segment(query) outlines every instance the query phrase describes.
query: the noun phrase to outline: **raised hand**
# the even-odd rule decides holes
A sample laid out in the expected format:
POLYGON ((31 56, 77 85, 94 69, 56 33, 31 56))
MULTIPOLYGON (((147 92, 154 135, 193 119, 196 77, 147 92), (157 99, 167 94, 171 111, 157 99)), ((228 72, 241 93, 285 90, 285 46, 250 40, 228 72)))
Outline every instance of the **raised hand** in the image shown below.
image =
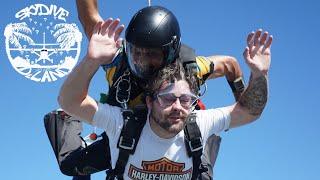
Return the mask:
POLYGON ((243 54, 246 61, 246 62, 250 68, 253 75, 267 75, 268 71, 270 67, 271 59, 271 53, 270 49, 272 42, 273 38, 271 34, 270 36, 266 31, 262 33, 262 29, 260 29, 255 32, 252 32, 248 35, 247 40, 247 46, 245 49, 243 54))
POLYGON ((110 18, 103 22, 99 22, 95 25, 92 36, 90 40, 87 54, 87 58, 99 64, 99 65, 112 63, 111 62, 118 49, 121 45, 121 38, 119 38, 121 33, 124 29, 124 25, 119 26, 120 20, 118 19, 112 20, 114 19, 110 18))

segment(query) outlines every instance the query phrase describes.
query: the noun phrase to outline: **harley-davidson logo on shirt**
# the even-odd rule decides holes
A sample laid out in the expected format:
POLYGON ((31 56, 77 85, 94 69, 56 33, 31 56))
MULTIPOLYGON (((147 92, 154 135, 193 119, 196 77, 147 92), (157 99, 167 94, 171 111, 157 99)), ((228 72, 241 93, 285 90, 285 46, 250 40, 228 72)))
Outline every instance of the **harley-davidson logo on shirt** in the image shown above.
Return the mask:
POLYGON ((160 159, 153 161, 142 161, 141 165, 143 169, 140 169, 136 167, 131 164, 130 165, 128 174, 129 178, 133 179, 146 180, 144 179, 162 180, 166 180, 170 179, 173 180, 177 179, 181 180, 186 179, 191 179, 192 175, 192 168, 189 169, 185 171, 182 170, 186 167, 184 163, 180 163, 174 162, 164 157, 160 159))

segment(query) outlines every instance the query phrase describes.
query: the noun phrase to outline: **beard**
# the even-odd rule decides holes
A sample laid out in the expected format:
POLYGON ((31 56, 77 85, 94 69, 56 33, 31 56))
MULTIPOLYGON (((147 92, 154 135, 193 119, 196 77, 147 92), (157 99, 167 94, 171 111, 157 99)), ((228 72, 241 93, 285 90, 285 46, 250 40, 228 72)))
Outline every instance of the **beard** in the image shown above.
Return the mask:
POLYGON ((162 114, 157 111, 154 110, 154 108, 152 108, 150 114, 150 115, 154 122, 158 125, 164 130, 171 134, 177 134, 182 130, 184 129, 186 122, 187 115, 180 112, 175 111, 168 113, 164 113, 162 114))

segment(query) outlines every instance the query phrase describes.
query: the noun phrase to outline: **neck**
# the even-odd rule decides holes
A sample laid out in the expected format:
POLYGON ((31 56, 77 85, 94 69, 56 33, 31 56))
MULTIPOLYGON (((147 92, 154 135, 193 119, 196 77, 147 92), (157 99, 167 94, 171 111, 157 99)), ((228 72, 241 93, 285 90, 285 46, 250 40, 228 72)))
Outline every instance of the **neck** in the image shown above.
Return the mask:
POLYGON ((149 118, 150 126, 152 130, 155 134, 161 138, 165 139, 169 139, 174 137, 175 135, 176 137, 176 133, 171 133, 166 130, 160 126, 160 125, 155 122, 154 118, 151 117, 153 116, 149 116, 149 118))

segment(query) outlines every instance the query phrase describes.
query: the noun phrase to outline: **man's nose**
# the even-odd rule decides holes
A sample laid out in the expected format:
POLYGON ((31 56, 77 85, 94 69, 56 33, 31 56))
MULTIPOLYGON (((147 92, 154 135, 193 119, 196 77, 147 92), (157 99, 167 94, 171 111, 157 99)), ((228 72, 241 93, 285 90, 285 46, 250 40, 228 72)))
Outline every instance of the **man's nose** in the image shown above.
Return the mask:
POLYGON ((177 99, 173 102, 172 107, 174 109, 178 109, 176 110, 181 109, 184 108, 182 106, 179 98, 175 98, 177 99))

